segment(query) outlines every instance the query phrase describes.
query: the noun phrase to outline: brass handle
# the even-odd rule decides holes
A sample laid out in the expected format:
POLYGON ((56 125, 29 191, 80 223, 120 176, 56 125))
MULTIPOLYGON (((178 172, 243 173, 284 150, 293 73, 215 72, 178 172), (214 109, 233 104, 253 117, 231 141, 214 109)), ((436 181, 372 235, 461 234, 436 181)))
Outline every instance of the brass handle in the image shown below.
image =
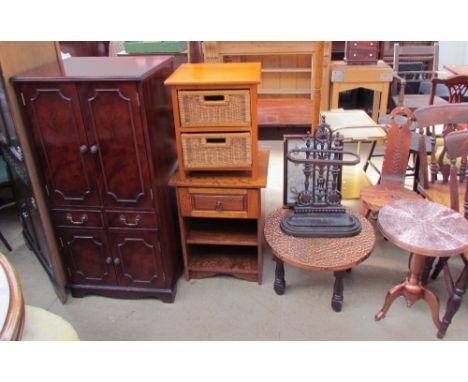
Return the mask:
POLYGON ((120 220, 124 225, 129 226, 131 227, 136 226, 140 224, 142 219, 141 215, 139 215, 139 214, 135 216, 135 220, 134 223, 129 223, 126 219, 125 215, 121 214, 119 218, 120 218, 120 220))
POLYGON ((107 257, 105 260, 106 264, 111 264, 112 262, 112 258, 111 257, 107 257))
POLYGON ((121 261, 120 262, 120 258, 114 258, 114 263, 115 265, 119 265, 121 261))
POLYGON ((218 201, 217 201, 215 205, 215 209, 218 211, 221 211, 223 207, 222 202, 218 201))
POLYGON ((84 214, 81 215, 80 221, 75 221, 71 213, 67 213, 66 215, 66 219, 72 224, 77 225, 82 225, 86 223, 88 219, 88 215, 84 213, 84 214))
POLYGON ((98 150, 98 147, 96 145, 92 145, 94 146, 91 146, 90 150, 92 154, 96 154, 98 150))
POLYGON ((80 148, 80 152, 83 154, 87 152, 88 151, 88 147, 85 145, 81 145, 80 148))

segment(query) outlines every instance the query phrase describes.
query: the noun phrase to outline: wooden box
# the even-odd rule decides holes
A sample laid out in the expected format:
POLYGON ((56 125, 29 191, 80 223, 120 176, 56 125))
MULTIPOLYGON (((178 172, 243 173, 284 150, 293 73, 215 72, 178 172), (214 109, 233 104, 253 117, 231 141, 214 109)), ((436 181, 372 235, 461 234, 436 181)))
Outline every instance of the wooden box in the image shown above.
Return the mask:
POLYGON ((345 54, 344 61, 349 65, 362 65, 377 64, 378 58, 379 45, 378 41, 347 41, 345 45, 345 54))

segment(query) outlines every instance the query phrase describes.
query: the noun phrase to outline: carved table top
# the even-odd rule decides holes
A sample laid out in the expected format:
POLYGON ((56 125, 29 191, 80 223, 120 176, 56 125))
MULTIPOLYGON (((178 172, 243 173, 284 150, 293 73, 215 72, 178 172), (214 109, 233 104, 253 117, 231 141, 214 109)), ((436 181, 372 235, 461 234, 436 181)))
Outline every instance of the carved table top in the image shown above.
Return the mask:
POLYGON ((459 213, 442 205, 425 200, 415 201, 400 200, 384 206, 379 212, 378 221, 382 233, 390 240, 401 248, 421 255, 432 256, 449 256, 456 255, 468 250, 468 221, 459 213))
POLYGON ((348 269, 360 263, 369 257, 375 245, 375 235, 373 227, 366 219, 359 215, 355 214, 359 219, 362 226, 362 230, 360 234, 354 237, 334 238, 312 238, 296 237, 288 235, 281 230, 280 225, 281 219, 289 210, 280 208, 276 210, 270 215, 266 219, 264 231, 265 238, 272 249, 274 255, 289 264, 306 270, 315 271, 339 271, 348 269))

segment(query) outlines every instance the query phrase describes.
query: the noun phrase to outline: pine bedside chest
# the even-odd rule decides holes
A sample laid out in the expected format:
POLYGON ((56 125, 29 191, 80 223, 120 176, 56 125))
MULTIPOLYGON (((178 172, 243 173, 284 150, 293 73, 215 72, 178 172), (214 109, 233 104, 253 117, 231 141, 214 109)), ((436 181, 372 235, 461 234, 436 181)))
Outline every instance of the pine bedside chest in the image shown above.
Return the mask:
POLYGON ((258 150, 257 103, 257 86, 260 81, 261 63, 219 63, 213 64, 182 64, 164 83, 172 88, 172 95, 179 168, 170 181, 170 185, 176 187, 180 227, 186 279, 207 277, 219 274, 225 274, 261 283, 263 263, 262 247, 263 227, 261 200, 261 189, 266 187, 269 156, 268 150, 258 150))

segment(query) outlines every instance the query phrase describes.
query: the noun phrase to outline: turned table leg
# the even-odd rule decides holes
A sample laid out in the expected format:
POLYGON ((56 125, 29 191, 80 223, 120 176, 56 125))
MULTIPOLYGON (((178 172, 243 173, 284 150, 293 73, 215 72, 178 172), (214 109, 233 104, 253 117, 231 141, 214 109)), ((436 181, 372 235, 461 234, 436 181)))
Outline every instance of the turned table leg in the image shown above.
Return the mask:
POLYGON ((331 303, 332 309, 336 312, 340 312, 342 308, 343 300, 343 292, 344 288, 343 281, 343 277, 346 271, 337 271, 339 272, 334 272, 335 280, 332 299, 331 303))
POLYGON ((431 310, 433 321, 437 328, 439 329, 441 324, 439 317, 439 301, 436 295, 424 286, 422 279, 427 257, 413 253, 410 259, 410 274, 404 282, 396 286, 389 291, 385 299, 384 304, 380 311, 376 314, 375 319, 377 321, 383 318, 390 307, 394 300, 400 296, 404 297, 409 308, 417 301, 421 299, 425 300, 431 310))
POLYGON ((284 262, 277 257, 273 257, 276 262, 275 274, 274 289, 277 295, 282 295, 284 294, 286 285, 284 277, 284 262))
POLYGON ((454 291, 450 297, 447 303, 446 313, 444 315, 441 325, 437 334, 437 338, 443 338, 451 322, 453 317, 458 310, 460 306, 465 292, 468 286, 468 267, 466 264, 462 272, 456 283, 454 291))

